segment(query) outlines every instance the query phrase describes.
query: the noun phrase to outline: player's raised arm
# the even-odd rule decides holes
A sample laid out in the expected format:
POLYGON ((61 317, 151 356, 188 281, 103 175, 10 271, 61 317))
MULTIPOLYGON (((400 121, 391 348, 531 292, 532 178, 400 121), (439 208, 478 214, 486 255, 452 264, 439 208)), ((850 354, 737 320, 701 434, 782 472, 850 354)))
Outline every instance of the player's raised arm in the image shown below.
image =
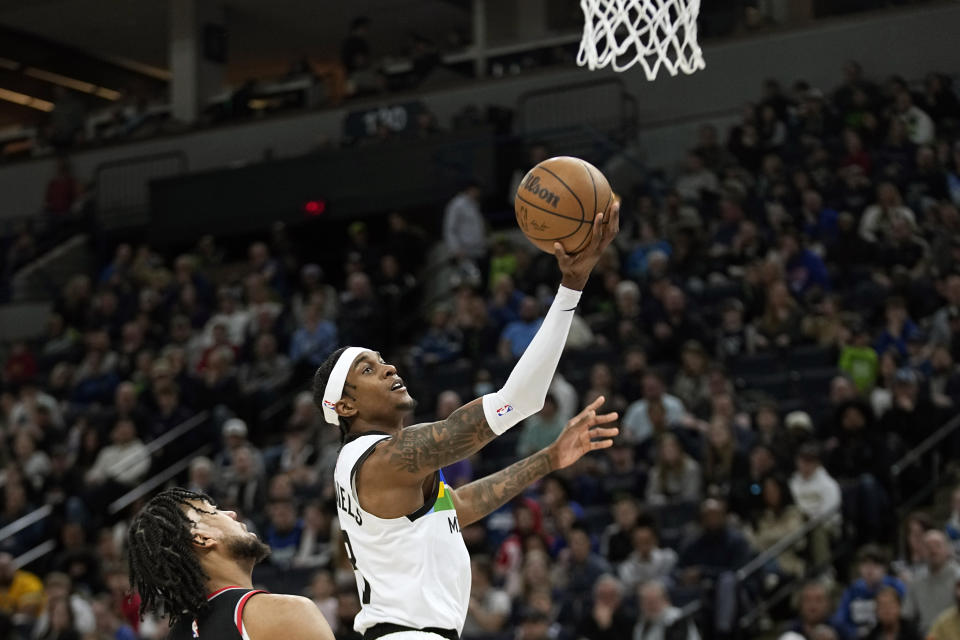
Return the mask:
POLYGON ((554 443, 532 455, 498 472, 472 482, 451 492, 458 516, 460 526, 465 527, 481 519, 501 506, 518 494, 526 487, 553 471, 570 466, 588 452, 612 446, 614 437, 620 433, 616 427, 602 427, 618 418, 616 413, 599 414, 595 412, 604 404, 604 396, 599 396, 579 414, 570 420, 554 443))
POLYGON ((503 388, 470 402, 457 410, 444 420, 408 427, 378 446, 364 464, 380 477, 388 477, 393 482, 417 483, 437 469, 470 456, 491 440, 542 408, 566 340, 575 310, 590 273, 619 230, 619 203, 613 203, 608 214, 598 213, 595 219, 591 241, 585 250, 572 255, 565 252, 560 244, 556 242, 554 249, 562 275, 561 285, 543 322, 532 341, 514 367, 503 388))

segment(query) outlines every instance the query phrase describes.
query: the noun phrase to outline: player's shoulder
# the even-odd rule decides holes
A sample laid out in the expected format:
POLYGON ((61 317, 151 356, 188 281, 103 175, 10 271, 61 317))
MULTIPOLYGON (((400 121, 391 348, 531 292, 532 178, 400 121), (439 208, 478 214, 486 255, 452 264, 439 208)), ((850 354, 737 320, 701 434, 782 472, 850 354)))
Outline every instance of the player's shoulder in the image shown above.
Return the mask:
POLYGON ((251 640, 264 640, 272 638, 283 637, 289 640, 333 640, 333 634, 315 603, 306 597, 291 595, 264 593, 259 593, 250 598, 243 611, 243 625, 251 640))
POLYGON ((351 437, 342 446, 338 455, 337 466, 344 464, 348 465, 348 472, 352 468, 353 464, 359 459, 370 455, 375 447, 382 442, 391 438, 389 434, 378 432, 370 432, 351 437))

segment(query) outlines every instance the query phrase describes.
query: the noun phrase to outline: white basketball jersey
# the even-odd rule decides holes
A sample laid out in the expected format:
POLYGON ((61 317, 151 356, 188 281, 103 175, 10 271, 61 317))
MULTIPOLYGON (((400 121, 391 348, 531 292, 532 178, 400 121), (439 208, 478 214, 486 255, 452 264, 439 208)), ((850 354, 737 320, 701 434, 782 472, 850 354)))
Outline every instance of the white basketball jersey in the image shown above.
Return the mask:
POLYGON ((470 558, 461 534, 455 508, 440 471, 437 491, 416 512, 403 517, 388 519, 379 518, 361 509, 355 486, 356 473, 360 465, 373 450, 376 444, 390 436, 383 434, 372 434, 359 437, 342 446, 334 472, 335 488, 339 519, 348 556, 354 568, 362 606, 353 627, 359 634, 377 623, 391 623, 417 629, 432 627, 461 631, 467 614, 471 584, 470 558))

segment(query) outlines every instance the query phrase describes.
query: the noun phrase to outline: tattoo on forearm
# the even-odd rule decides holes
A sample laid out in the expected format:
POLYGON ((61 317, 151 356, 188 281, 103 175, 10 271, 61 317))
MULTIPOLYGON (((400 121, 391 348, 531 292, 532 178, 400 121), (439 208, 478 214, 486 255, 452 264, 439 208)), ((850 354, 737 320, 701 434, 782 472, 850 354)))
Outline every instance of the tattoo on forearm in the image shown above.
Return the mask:
POLYGON ((422 425, 404 430, 394 441, 391 448, 390 463, 399 470, 413 474, 438 469, 470 456, 496 436, 487 424, 481 401, 477 400, 468 404, 452 413, 446 420, 422 425))
POLYGON ((457 513, 462 527, 484 517, 504 504, 532 483, 546 475, 552 470, 549 454, 545 449, 500 471, 466 485, 457 490, 458 504, 463 507, 464 513, 457 513))

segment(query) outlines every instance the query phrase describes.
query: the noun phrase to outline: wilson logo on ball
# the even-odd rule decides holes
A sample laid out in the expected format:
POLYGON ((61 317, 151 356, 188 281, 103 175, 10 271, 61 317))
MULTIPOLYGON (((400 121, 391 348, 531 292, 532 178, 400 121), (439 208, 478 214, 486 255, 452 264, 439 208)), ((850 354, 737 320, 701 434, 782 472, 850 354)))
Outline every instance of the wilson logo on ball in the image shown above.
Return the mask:
POLYGON ((536 195, 542 200, 543 200, 555 208, 559 203, 559 196, 540 184, 540 180, 539 176, 531 175, 526 180, 523 187, 528 191, 536 195))

